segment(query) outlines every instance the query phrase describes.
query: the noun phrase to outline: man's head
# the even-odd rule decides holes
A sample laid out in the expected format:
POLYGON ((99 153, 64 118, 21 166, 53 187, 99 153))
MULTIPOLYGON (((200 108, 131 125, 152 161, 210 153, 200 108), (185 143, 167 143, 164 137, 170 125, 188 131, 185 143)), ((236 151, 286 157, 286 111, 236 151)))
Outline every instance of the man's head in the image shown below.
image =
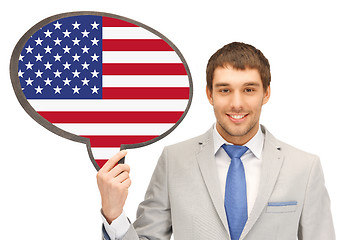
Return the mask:
POLYGON ((213 106, 215 115, 217 120, 216 127, 221 136, 233 144, 242 145, 249 141, 256 133, 259 127, 259 122, 262 106, 269 101, 270 93, 270 69, 268 61, 259 50, 248 44, 240 43, 235 42, 227 45, 216 52, 210 59, 207 68, 207 85, 206 90, 209 101, 213 106))
POLYGON ((238 42, 234 42, 224 46, 212 55, 208 62, 206 71, 207 87, 212 91, 212 85, 214 72, 216 68, 229 66, 235 69, 239 70, 243 70, 247 68, 257 69, 260 75, 263 85, 264 90, 267 90, 267 88, 270 84, 271 78, 269 61, 263 54, 260 50, 256 49, 254 46, 247 44, 238 42))

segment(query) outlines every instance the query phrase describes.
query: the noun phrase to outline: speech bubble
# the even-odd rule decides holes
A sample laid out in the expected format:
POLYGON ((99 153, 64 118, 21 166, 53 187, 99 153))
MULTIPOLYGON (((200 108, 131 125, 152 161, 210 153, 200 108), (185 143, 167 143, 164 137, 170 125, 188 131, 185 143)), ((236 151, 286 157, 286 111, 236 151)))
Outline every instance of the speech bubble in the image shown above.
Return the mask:
POLYGON ((99 170, 112 155, 121 149, 137 148, 156 142, 171 133, 183 119, 189 109, 192 98, 192 78, 186 61, 176 46, 159 32, 143 24, 124 17, 106 13, 94 12, 72 12, 53 16, 45 19, 35 25, 23 35, 13 51, 10 64, 10 73, 13 87, 20 104, 33 119, 53 133, 68 139, 86 144, 89 156, 95 168, 99 170))

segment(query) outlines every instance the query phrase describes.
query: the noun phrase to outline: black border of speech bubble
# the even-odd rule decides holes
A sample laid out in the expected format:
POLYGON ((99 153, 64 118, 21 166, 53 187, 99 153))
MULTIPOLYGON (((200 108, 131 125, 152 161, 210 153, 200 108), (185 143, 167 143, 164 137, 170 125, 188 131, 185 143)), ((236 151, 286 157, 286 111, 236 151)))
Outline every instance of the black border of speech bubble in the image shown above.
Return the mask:
POLYGON ((44 26, 58 19, 75 16, 86 15, 103 16, 122 20, 134 24, 147 30, 158 36, 171 46, 178 55, 182 62, 188 75, 189 83, 189 100, 186 108, 183 114, 177 122, 168 130, 159 136, 155 138, 145 142, 133 144, 122 144, 120 149, 129 149, 141 147, 151 144, 163 138, 169 134, 179 125, 186 115, 191 105, 193 93, 193 87, 191 74, 185 59, 179 50, 170 40, 160 33, 146 25, 131 19, 121 16, 109 13, 89 11, 78 11, 72 12, 63 13, 51 16, 37 23, 22 36, 14 48, 10 61, 10 77, 14 91, 21 105, 28 114, 38 123, 50 131, 60 136, 70 140, 86 144, 90 159, 97 171, 100 169, 94 158, 91 150, 90 139, 79 136, 65 131, 57 127, 39 115, 29 103, 22 90, 18 74, 18 65, 20 53, 21 53, 25 44, 34 33, 44 26))

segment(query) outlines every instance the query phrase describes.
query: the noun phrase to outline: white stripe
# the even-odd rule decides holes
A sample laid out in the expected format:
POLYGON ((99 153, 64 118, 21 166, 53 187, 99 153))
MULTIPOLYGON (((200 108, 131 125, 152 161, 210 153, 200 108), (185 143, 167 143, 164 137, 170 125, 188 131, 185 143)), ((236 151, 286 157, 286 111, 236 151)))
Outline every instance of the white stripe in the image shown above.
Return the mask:
POLYGON ((145 29, 141 27, 103 27, 103 29, 102 33, 103 39, 160 39, 160 37, 145 29))
POLYGON ((103 75, 103 87, 189 87, 189 81, 187 75, 103 75))
POLYGON ((96 135, 100 136, 109 135, 119 135, 123 136, 142 135, 146 136, 157 135, 161 135, 175 125, 173 124, 81 124, 78 123, 74 124, 53 124, 56 126, 68 132, 78 135, 96 135))
POLYGON ((95 159, 109 159, 118 152, 120 151, 120 148, 91 148, 93 155, 95 159))
POLYGON ((103 63, 180 63, 182 62, 178 55, 173 51, 103 51, 102 59, 103 63))
POLYGON ((188 99, 160 100, 107 100, 109 99, 101 100, 69 100, 65 99, 55 100, 51 99, 45 100, 34 99, 30 99, 29 102, 33 108, 37 111, 184 111, 188 103, 188 99))

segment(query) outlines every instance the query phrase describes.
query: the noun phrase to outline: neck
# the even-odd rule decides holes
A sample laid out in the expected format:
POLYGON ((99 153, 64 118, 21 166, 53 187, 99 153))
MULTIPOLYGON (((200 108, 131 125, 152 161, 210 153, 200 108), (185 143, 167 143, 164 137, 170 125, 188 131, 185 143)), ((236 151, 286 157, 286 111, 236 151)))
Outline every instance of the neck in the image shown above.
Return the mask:
POLYGON ((216 124, 216 128, 219 134, 229 143, 231 143, 235 145, 243 145, 250 141, 256 134, 258 132, 259 128, 259 122, 257 122, 249 131, 242 135, 232 135, 229 133, 217 123, 216 124))

